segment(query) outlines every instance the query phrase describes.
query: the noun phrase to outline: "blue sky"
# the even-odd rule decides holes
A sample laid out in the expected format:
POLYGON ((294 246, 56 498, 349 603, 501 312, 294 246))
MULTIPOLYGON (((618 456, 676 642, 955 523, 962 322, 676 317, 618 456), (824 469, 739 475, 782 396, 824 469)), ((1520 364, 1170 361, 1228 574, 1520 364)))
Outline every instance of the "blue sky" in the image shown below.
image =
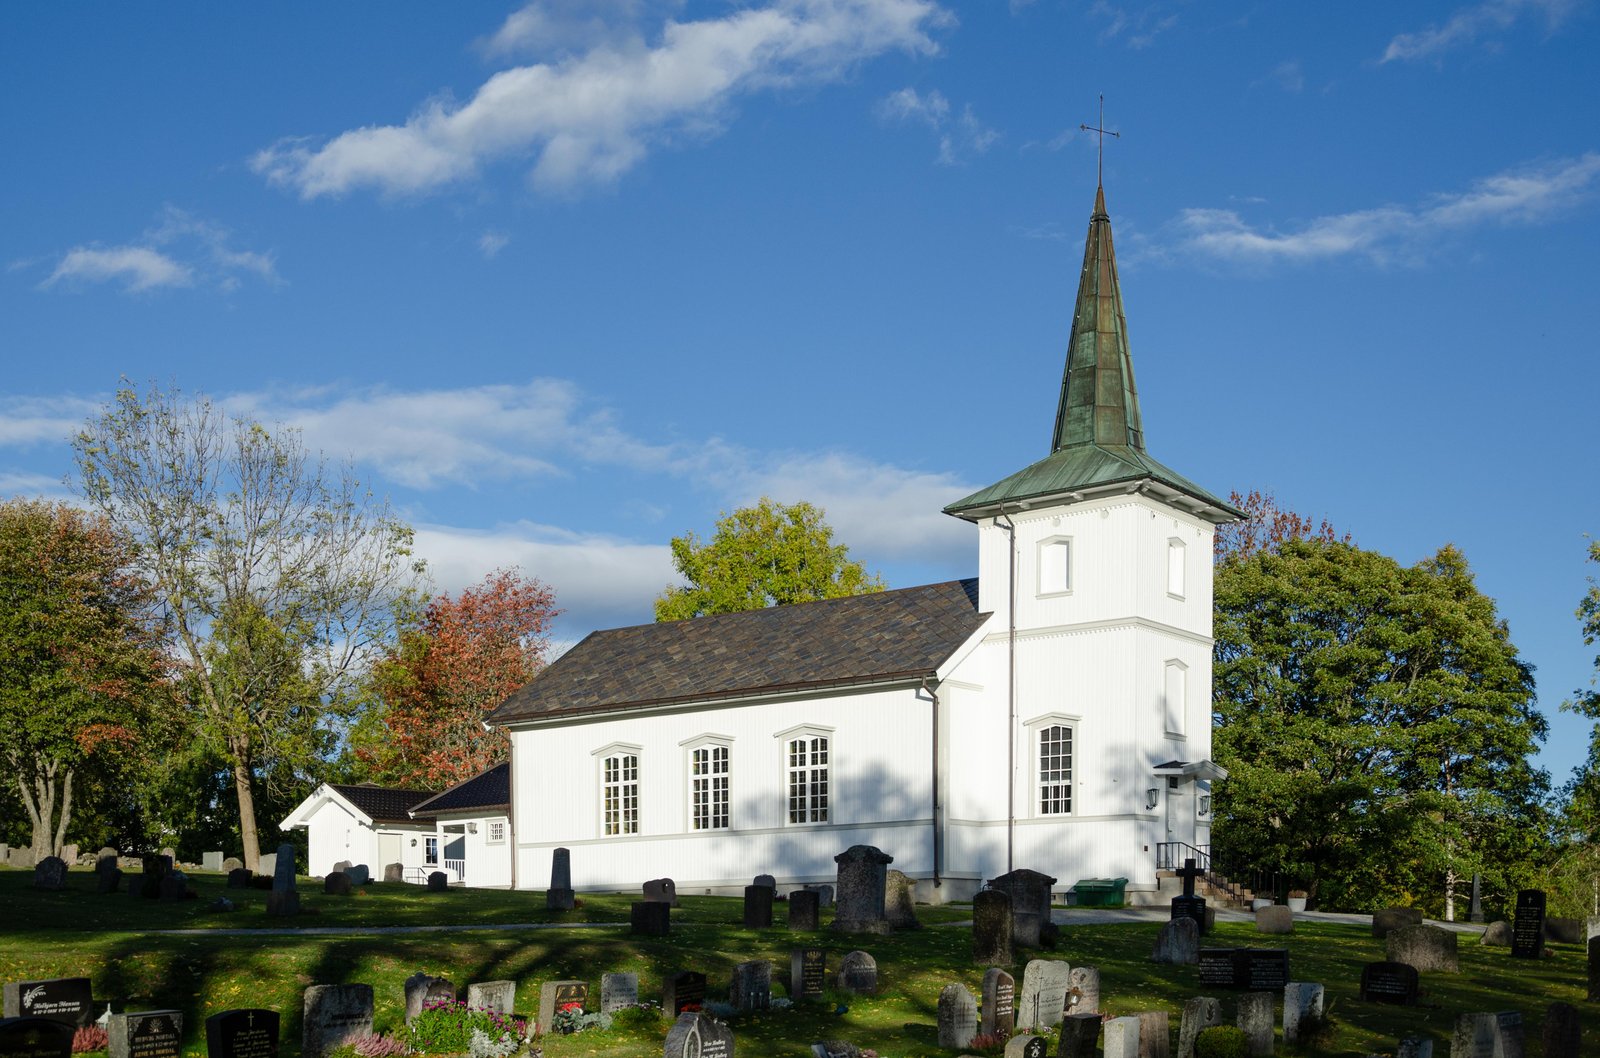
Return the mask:
POLYGON ((649 619, 651 599, 671 578, 667 541, 761 495, 819 502, 856 554, 898 586, 973 573, 973 532, 938 509, 1046 454, 1094 181, 1096 94, 1106 94, 1106 180, 1150 451, 1216 492, 1262 488, 1409 563, 1451 541, 1463 549, 1536 672, 1553 733, 1542 760, 1560 779, 1583 755, 1587 726, 1554 710, 1593 670, 1572 612, 1584 588, 1586 534, 1600 531, 1592 448, 1600 204, 1597 7, 1580 0, 1491 0, 1476 4, 937 3, 932 0, 754 0, 745 6, 621 1, 530 5, 8 5, 0 16, 0 352, 0 492, 58 495, 72 466, 64 439, 125 377, 207 392, 243 413, 299 426, 313 445, 353 459, 410 519, 442 589, 513 562, 553 584, 566 610, 559 637, 649 619))

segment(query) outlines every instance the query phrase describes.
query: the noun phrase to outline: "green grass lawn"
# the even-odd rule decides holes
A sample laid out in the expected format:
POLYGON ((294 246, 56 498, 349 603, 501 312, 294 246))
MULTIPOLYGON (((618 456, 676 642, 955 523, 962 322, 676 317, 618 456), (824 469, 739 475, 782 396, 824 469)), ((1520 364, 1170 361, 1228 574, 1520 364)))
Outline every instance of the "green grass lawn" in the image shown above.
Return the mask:
MULTIPOLYGON (((707 972, 711 997, 722 997, 734 963, 759 957, 775 961, 775 994, 782 994, 791 949, 808 943, 828 950, 830 971, 844 953, 860 946, 877 957, 883 988, 876 998, 850 998, 845 1013, 835 1013, 835 1001, 733 1019, 739 1058, 802 1057, 813 1040, 840 1037, 890 1056, 955 1056, 937 1047, 934 1029, 939 988, 956 980, 978 993, 984 967, 971 964, 968 930, 936 923, 964 920, 966 908, 919 908, 932 927, 881 938, 789 933, 781 924, 763 931, 742 929, 738 899, 684 896, 668 938, 634 938, 623 929, 518 930, 407 934, 287 935, 158 934, 154 930, 282 927, 285 921, 266 918, 261 891, 226 891, 221 876, 192 875, 202 899, 173 905, 94 892, 92 873, 73 871, 64 894, 33 891, 30 872, 0 870, 0 894, 7 928, 0 932, 0 981, 89 975, 96 993, 122 1010, 170 1007, 184 1011, 189 1054, 203 1055, 203 1017, 231 1007, 264 1006, 283 1013, 284 1054, 297 1053, 302 989, 314 983, 365 982, 375 987, 377 1028, 395 1031, 402 1021, 402 980, 419 970, 447 977, 461 988, 473 980, 516 979, 519 1011, 534 1012, 541 981, 570 978, 589 980, 595 1000, 603 971, 637 972, 642 997, 658 997, 663 977, 687 968, 707 972), (242 902, 232 913, 207 912, 204 904, 224 893, 242 902)), ((1218 946, 1288 946, 1295 980, 1324 982, 1339 1031, 1336 1044, 1318 1054, 1357 1055, 1390 1050, 1400 1033, 1429 1032, 1444 1058, 1456 1013, 1518 1009, 1524 1013, 1530 1058, 1541 1056, 1540 1027, 1547 1004, 1559 999, 1577 1005, 1586 1020, 1585 1053, 1600 1053, 1600 1005, 1586 1003, 1584 954, 1578 946, 1554 946, 1554 958, 1524 962, 1463 935, 1459 975, 1424 974, 1422 1006, 1402 1009, 1357 1001, 1361 964, 1383 958, 1383 946, 1362 928, 1302 922, 1290 937, 1262 937, 1248 924, 1221 924, 1206 943, 1218 946)), ((542 894, 459 890, 432 895, 415 886, 375 884, 353 897, 325 897, 314 883, 304 882, 298 927, 569 922, 625 922, 633 894, 584 896, 581 909, 563 914, 545 911, 542 894)), ((1053 958, 1100 967, 1103 1010, 1116 1014, 1163 1008, 1177 1015, 1184 999, 1201 993, 1196 967, 1149 964, 1156 925, 1071 925, 1053 958)), ((650 1030, 591 1032, 543 1040, 547 1058, 601 1055, 658 1058, 668 1019, 650 1030)), ((1222 992, 1226 1014, 1232 1016, 1231 996, 1222 992)))

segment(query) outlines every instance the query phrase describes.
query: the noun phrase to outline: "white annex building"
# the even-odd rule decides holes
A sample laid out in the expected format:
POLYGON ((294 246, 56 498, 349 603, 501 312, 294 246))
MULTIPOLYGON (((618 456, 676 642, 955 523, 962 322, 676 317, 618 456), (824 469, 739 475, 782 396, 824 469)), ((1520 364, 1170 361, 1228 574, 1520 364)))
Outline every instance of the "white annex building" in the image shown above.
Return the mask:
POLYGON ((1226 775, 1210 761, 1213 528, 1240 513, 1146 453, 1104 193, 1096 192, 1052 444, 1043 459, 944 509, 976 527, 979 578, 868 595, 593 633, 504 702, 489 720, 511 734, 512 885, 545 888, 555 847, 570 848, 574 888, 615 891, 666 875, 684 892, 738 891, 760 872, 775 875, 781 890, 835 879, 835 855, 856 844, 877 846, 918 883, 919 900, 967 899, 988 879, 1020 867, 1055 875, 1059 892, 1086 878, 1127 878, 1130 900, 1155 889, 1157 867, 1209 851, 1211 783, 1226 775))

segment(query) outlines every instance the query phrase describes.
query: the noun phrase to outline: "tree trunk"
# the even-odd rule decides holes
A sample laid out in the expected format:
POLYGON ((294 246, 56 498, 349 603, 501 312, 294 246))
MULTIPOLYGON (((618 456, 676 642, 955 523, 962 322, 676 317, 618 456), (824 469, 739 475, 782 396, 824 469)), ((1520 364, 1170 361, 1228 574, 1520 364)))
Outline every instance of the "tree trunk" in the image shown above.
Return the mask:
POLYGON ((61 807, 54 837, 51 855, 60 857, 65 845, 65 838, 72 811, 72 796, 74 771, 70 766, 65 769, 61 807))
POLYGON ((230 740, 230 748, 233 759, 233 771, 240 817, 240 831, 243 859, 246 867, 254 873, 258 870, 260 859, 260 847, 255 815, 252 776, 251 772, 248 745, 241 740, 230 740))

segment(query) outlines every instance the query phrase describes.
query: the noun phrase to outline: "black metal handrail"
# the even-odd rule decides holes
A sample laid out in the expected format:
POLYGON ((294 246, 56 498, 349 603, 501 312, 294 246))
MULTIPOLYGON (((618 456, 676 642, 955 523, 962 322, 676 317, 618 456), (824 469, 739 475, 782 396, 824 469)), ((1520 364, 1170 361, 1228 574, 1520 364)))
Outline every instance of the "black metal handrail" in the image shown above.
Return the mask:
POLYGON ((1157 870, 1175 871, 1185 860, 1193 860, 1206 882, 1214 888, 1225 891, 1234 902, 1242 902, 1243 897, 1235 883, 1211 869, 1211 853, 1209 845, 1198 847, 1185 842, 1175 841, 1158 843, 1156 848, 1157 870))

